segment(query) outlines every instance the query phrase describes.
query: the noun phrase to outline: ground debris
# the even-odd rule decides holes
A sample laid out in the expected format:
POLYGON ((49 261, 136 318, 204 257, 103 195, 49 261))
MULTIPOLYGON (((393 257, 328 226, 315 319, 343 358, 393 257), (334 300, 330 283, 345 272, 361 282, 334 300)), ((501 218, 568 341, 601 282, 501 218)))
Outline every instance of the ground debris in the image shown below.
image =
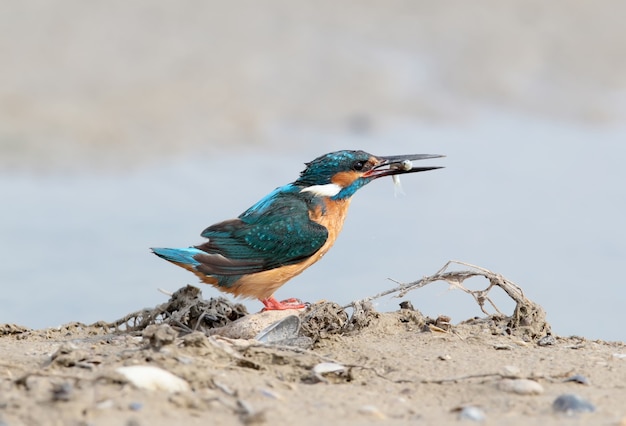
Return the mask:
POLYGON ((167 324, 162 324, 158 325, 154 324, 149 326, 143 331, 142 335, 143 339, 148 341, 149 346, 154 349, 157 350, 161 349, 162 347, 173 343, 178 335, 178 334, 172 327, 167 324))
MULTIPOLYGON (((458 261, 448 261, 439 271, 434 274, 410 283, 399 283, 399 286, 364 299, 352 302, 351 306, 355 308, 355 313, 361 310, 365 303, 369 303, 373 300, 394 293, 398 293, 396 297, 402 297, 412 290, 417 289, 436 281, 445 281, 453 287, 461 290, 471 295, 478 304, 483 313, 485 313, 495 326, 494 334, 501 330, 507 334, 514 335, 526 340, 537 340, 551 335, 551 328, 546 319, 546 314, 541 306, 526 298, 521 288, 511 281, 498 274, 481 267, 458 261), (493 287, 500 287, 516 304, 515 310, 511 316, 507 316, 501 312, 489 297, 489 293, 493 287), (473 277, 485 277, 489 282, 489 286, 482 290, 469 290, 462 284, 465 280, 473 277), (471 268, 467 270, 455 271, 448 271, 453 264, 471 268), (496 314, 490 314, 485 308, 486 301, 495 309, 496 314)), ((406 304, 401 308, 406 309, 413 306, 406 304)))
POLYGON ((30 331, 30 329, 26 327, 14 324, 0 324, 0 336, 21 334, 30 331))
POLYGON ((339 304, 331 302, 323 302, 313 304, 309 309, 302 313, 300 317, 301 321, 301 333, 316 340, 325 338, 332 334, 337 334, 343 332, 348 322, 348 314, 339 304))
POLYGON ((168 302, 151 309, 147 308, 129 314, 120 319, 109 323, 102 321, 92 325, 103 329, 107 332, 141 332, 151 325, 166 324, 179 331, 192 332, 197 330, 204 332, 210 329, 224 326, 248 314, 247 310, 244 305, 231 302, 223 297, 213 298, 207 300, 203 299, 199 288, 188 285, 173 293, 168 302))

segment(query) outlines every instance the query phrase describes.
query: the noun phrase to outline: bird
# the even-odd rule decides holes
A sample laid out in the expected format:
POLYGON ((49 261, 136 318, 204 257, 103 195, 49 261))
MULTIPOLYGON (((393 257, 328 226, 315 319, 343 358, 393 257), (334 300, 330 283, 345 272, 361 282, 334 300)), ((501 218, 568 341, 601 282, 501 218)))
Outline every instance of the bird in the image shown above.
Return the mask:
POLYGON ((263 311, 305 308, 306 304, 295 298, 278 301, 274 296, 275 291, 284 284, 321 259, 334 244, 342 228, 352 198, 359 189, 376 179, 391 175, 397 184, 399 175, 443 168, 439 166, 414 167, 412 161, 444 157, 437 154, 416 154, 410 155, 376 156, 360 150, 342 150, 325 154, 308 163, 295 181, 277 188, 234 219, 226 220, 207 227, 200 235, 206 239, 204 243, 186 248, 150 248, 154 254, 193 273, 204 283, 209 284, 224 292, 241 297, 259 299, 264 306, 263 311))

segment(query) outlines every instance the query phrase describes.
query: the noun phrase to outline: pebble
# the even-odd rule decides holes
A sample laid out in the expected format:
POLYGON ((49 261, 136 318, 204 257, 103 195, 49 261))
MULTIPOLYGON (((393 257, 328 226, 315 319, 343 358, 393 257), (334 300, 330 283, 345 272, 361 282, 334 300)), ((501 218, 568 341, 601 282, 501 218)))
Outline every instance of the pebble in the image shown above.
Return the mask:
POLYGON ((68 401, 72 398, 73 389, 72 385, 68 383, 58 384, 53 386, 52 391, 52 397, 53 401, 68 401))
POLYGON ((272 399, 281 400, 283 399, 281 395, 269 389, 265 388, 260 388, 259 391, 261 394, 267 397, 272 399))
POLYGON ((563 394, 556 398, 552 405, 552 407, 555 411, 564 413, 570 415, 577 413, 586 412, 595 412, 595 406, 588 401, 575 394, 563 394))
POLYGON ((507 365, 503 367, 503 369, 504 373, 509 376, 514 376, 516 377, 520 375, 521 371, 521 369, 519 367, 511 365, 507 365))
POLYGON ((143 404, 139 402, 131 402, 128 407, 129 407, 130 410, 135 411, 139 411, 143 408, 143 404))
POLYGON ((544 391, 543 387, 537 382, 532 380, 526 379, 503 379, 498 383, 498 388, 503 391, 513 393, 520 395, 537 395, 543 393, 544 391))
POLYGON ((577 374, 576 374, 564 380, 564 382, 574 382, 585 385, 590 385, 590 383, 588 379, 584 376, 577 374))
POLYGON ((386 419, 386 415, 375 406, 373 405, 365 405, 363 406, 362 406, 358 409, 359 413, 364 414, 370 416, 374 418, 383 420, 386 419))
POLYGON ((468 420, 476 422, 480 422, 484 421, 486 417, 484 411, 479 408, 475 406, 466 406, 461 408, 458 416, 459 420, 468 420))
POLYGON ((556 344, 556 340, 554 336, 550 335, 547 335, 538 340, 537 344, 540 346, 547 346, 556 344))
POLYGON ((106 399, 104 400, 99 402, 95 404, 96 409, 100 410, 104 410, 113 408, 115 405, 114 401, 111 399, 106 399))
POLYGON ((505 344, 494 344, 494 346, 493 346, 495 350, 512 350, 515 348, 511 345, 505 344))
POLYGON ((119 367, 115 371, 122 375, 131 383, 138 388, 149 390, 157 390, 173 392, 182 392, 191 390, 188 382, 176 376, 169 372, 158 367, 145 365, 139 365, 135 366, 119 367))
POLYGON ((189 357, 185 356, 176 356, 175 359, 179 362, 184 365, 188 365, 193 364, 193 359, 189 357))

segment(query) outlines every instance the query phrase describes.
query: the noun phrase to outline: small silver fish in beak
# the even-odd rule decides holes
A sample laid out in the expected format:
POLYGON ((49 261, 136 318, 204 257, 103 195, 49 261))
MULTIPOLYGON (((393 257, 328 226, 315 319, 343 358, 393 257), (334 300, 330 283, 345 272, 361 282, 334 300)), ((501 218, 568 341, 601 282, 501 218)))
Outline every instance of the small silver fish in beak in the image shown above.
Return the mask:
MULTIPOLYGON (((403 191, 400 179, 400 175, 393 175, 392 178, 394 185, 394 196, 396 197, 400 195, 405 195, 404 191, 403 191)), ((413 167, 412 161, 408 160, 403 160, 402 162, 395 164, 391 164, 390 168, 399 170, 408 171, 412 169, 413 167)))

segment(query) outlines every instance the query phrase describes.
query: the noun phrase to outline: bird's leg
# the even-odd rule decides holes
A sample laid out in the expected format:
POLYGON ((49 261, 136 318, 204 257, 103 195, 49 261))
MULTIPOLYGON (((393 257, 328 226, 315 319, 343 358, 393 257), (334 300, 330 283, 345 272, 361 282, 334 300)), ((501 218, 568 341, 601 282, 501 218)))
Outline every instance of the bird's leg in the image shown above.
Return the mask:
POLYGON ((284 300, 279 302, 274 297, 270 297, 265 299, 260 299, 264 306, 263 311, 277 310, 298 309, 304 308, 307 306, 296 298, 292 298, 284 300))

